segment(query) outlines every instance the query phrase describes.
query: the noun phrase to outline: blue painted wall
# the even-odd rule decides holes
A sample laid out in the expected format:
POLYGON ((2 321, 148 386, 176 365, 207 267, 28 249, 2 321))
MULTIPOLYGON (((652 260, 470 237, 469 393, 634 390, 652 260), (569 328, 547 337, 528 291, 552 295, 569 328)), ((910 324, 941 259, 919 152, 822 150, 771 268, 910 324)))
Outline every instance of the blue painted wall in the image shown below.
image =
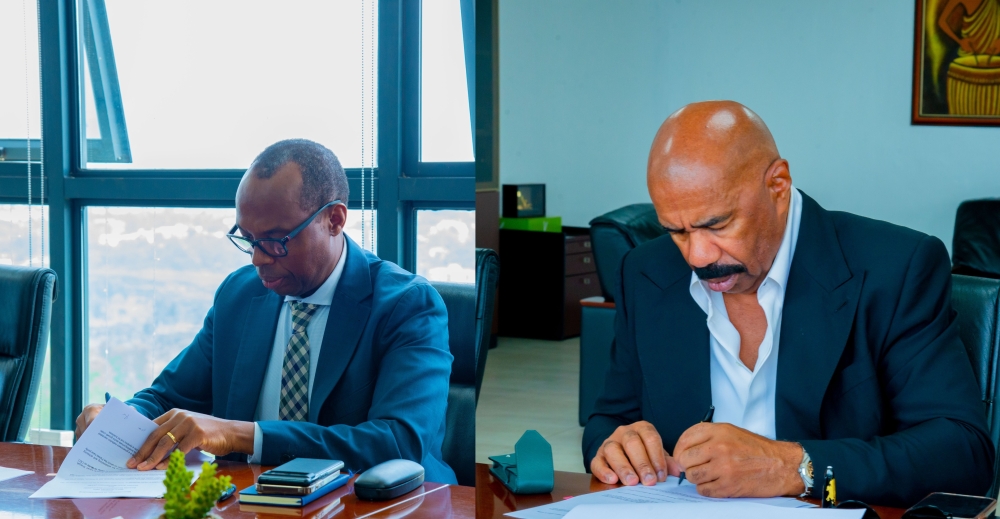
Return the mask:
POLYGON ((940 237, 950 247, 955 209, 962 200, 1000 195, 1000 128, 911 126, 910 115, 915 4, 913 0, 660 0, 499 0, 501 183, 546 182, 549 214, 563 216, 565 225, 586 225, 592 217, 629 203, 650 201, 645 186, 645 162, 652 138, 662 119, 686 103, 708 99, 737 99, 758 113, 772 129, 782 155, 789 160, 794 184, 829 209, 844 210, 904 225, 940 237))

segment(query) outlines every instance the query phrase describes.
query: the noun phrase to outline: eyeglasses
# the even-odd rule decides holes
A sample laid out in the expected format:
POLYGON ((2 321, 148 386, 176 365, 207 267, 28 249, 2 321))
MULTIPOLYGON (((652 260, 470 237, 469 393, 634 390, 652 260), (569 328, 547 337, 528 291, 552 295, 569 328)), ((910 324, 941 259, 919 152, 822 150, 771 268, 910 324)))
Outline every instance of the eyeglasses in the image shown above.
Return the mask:
POLYGON ((286 246, 287 242, 293 238, 309 225, 315 218, 327 208, 334 205, 342 203, 339 199, 328 203, 320 208, 311 216, 287 235, 283 238, 278 239, 274 238, 264 238, 255 240, 251 240, 235 233, 238 229, 238 224, 233 227, 229 232, 227 236, 234 245, 242 251, 248 254, 252 254, 254 247, 257 247, 270 257, 285 257, 288 253, 286 246))

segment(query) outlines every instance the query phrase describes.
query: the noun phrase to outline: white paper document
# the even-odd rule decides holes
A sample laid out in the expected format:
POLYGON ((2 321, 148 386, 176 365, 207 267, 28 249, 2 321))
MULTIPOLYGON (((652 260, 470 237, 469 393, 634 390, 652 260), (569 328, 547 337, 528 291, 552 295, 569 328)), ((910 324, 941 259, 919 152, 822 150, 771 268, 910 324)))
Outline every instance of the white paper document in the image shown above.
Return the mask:
POLYGON ((796 508, 776 507, 756 503, 734 502, 731 500, 724 502, 690 503, 629 504, 619 505, 580 505, 563 517, 567 519, 605 519, 612 517, 696 518, 701 519, 729 519, 737 517, 744 519, 862 519, 865 510, 849 509, 796 508))
MULTIPOLYGON (((135 497, 158 498, 164 494, 165 470, 140 471, 126 468, 126 463, 145 441, 157 425, 133 408, 114 398, 107 403, 63 461, 55 477, 29 497, 34 498, 98 498, 135 497)), ((201 470, 197 467, 196 474, 201 470)))
POLYGON ((505 514, 520 519, 555 519, 563 517, 576 507, 582 505, 593 505, 672 504, 714 504, 725 503, 738 504, 749 503, 786 508, 815 508, 814 505, 791 498, 754 498, 720 499, 705 497, 697 493, 695 485, 688 482, 678 485, 678 478, 669 475, 666 482, 659 483, 654 486, 624 486, 609 490, 582 495, 556 503, 505 514))
POLYGON ((32 471, 28 471, 4 467, 0 467, 0 481, 11 479, 25 475, 34 473, 32 471))

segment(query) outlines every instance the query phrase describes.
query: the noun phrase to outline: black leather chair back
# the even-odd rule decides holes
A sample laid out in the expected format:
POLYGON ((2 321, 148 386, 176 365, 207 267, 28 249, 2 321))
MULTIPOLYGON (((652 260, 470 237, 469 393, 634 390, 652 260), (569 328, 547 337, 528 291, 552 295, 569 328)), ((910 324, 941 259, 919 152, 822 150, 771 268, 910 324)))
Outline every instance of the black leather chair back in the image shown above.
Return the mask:
POLYGON ((432 283, 444 300, 448 313, 449 346, 453 357, 446 416, 446 429, 442 449, 443 460, 455 471, 459 484, 475 486, 475 371, 476 361, 475 320, 476 291, 475 286, 468 284, 436 283, 432 283))
POLYGON ((0 266, 0 441, 23 441, 28 429, 37 394, 49 334, 52 302, 54 298, 56 277, 55 273, 49 269, 0 266))
POLYGON ((652 203, 628 205, 590 220, 590 233, 598 275, 605 300, 613 303, 615 276, 625 254, 633 248, 645 242, 663 235, 665 232, 657 217, 652 203))
POLYGON ((952 250, 953 254, 953 273, 992 278, 1000 278, 1000 199, 967 200, 961 204, 957 210, 952 250))
POLYGON ((454 358, 449 386, 448 405, 446 416, 446 431, 442 449, 443 458, 455 472, 460 485, 475 486, 475 420, 476 408, 488 344, 492 317, 493 296, 496 286, 498 260, 494 251, 486 249, 477 249, 476 285, 444 283, 432 283, 442 297, 447 308, 449 320, 449 345, 454 358))
MULTIPOLYGON (((1000 415, 997 411, 998 387, 997 379, 1000 357, 1000 331, 997 326, 1000 321, 1000 280, 960 275, 952 275, 952 307, 957 313, 957 319, 960 336, 970 358, 981 392, 981 397, 985 407, 987 423, 994 446, 1000 450, 1000 415)), ((996 497, 1000 480, 996 477, 997 469, 991 491, 991 497, 996 497)), ((1000 470, 1000 462, 996 466, 1000 470)))
POLYGON ((478 346, 476 360, 476 400, 477 404, 481 388, 489 346, 491 342, 492 324, 499 274, 499 256, 493 249, 476 248, 476 288, 477 292, 476 305, 476 339, 478 346))

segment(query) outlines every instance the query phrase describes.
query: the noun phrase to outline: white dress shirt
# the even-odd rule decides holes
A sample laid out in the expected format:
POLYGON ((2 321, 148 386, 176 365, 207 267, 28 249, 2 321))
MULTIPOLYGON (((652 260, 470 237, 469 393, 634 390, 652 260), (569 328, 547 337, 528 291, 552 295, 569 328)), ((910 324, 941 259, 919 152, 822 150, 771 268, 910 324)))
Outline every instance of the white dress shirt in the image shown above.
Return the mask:
POLYGON ((310 407, 316 369, 332 301, 346 262, 347 248, 346 243, 339 261, 326 281, 311 295, 305 298, 286 296, 278 317, 276 332, 255 413, 254 450, 248 461, 252 463, 260 463, 262 446, 262 430, 255 422, 263 420, 279 420, 281 380, 285 351, 292 334, 292 320, 289 302, 300 301, 304 303, 319 305, 306 327, 306 333, 309 340, 309 362, 308 395, 310 407))
POLYGON ((758 352, 756 364, 752 371, 739 359, 741 337, 730 320, 722 293, 713 291, 692 272, 690 295, 707 315, 707 324, 710 334, 710 375, 712 402, 715 407, 714 423, 729 423, 771 439, 775 439, 775 402, 779 339, 783 306, 788 276, 795 249, 801 219, 802 205, 801 194, 793 186, 785 231, 781 244, 769 272, 757 292, 758 301, 766 316, 767 328, 758 352))

